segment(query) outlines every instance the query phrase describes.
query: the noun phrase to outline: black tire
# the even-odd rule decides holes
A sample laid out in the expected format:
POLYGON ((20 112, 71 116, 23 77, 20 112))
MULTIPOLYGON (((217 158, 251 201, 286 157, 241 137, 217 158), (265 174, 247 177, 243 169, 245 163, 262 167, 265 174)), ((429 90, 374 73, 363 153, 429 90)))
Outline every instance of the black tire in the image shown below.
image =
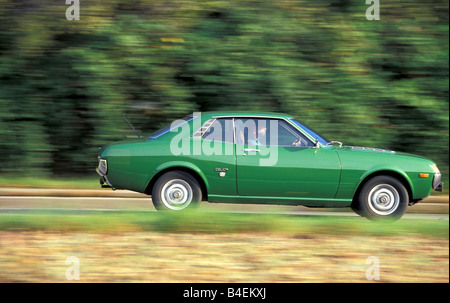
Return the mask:
POLYGON ((361 211, 359 203, 359 200, 357 200, 355 204, 354 202, 351 206, 351 208, 354 212, 360 216, 364 217, 364 213, 361 211))
POLYGON ((361 189, 358 199, 359 203, 356 208, 359 214, 371 220, 383 219, 396 220, 400 219, 404 214, 409 203, 409 196, 406 188, 398 179, 388 176, 378 176, 369 180, 361 189))
POLYGON ((157 210, 165 210, 178 211, 188 209, 197 208, 202 199, 202 193, 200 185, 194 177, 188 173, 181 171, 171 171, 162 175, 155 183, 152 190, 152 199, 154 206, 157 210))

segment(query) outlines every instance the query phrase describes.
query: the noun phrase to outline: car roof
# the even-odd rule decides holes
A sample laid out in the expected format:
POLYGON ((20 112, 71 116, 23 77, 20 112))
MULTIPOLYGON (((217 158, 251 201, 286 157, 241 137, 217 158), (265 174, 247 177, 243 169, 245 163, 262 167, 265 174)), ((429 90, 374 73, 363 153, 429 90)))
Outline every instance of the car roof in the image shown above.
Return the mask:
POLYGON ((234 112, 225 112, 216 111, 212 112, 201 112, 201 115, 207 117, 213 118, 214 117, 264 117, 285 118, 291 118, 292 116, 280 113, 262 112, 252 112, 248 111, 248 112, 244 111, 234 112))

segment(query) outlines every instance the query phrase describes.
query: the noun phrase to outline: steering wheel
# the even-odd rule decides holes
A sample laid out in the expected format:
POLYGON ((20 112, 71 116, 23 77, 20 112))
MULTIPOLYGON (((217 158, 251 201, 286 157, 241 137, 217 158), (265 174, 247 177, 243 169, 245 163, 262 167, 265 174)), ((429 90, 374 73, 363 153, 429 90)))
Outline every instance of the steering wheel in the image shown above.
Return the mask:
POLYGON ((297 147, 302 146, 302 138, 299 138, 299 139, 293 142, 292 145, 293 146, 297 147))

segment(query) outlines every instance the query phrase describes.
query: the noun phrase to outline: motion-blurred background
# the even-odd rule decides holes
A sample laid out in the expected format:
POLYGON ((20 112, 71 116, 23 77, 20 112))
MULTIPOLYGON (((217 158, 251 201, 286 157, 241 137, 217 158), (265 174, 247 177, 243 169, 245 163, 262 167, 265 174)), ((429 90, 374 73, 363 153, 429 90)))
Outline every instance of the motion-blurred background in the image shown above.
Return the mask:
POLYGON ((447 0, 424 1, 414 0, 380 0, 380 21, 366 19, 367 4, 360 0, 321 0, 307 1, 229 0, 207 1, 169 0, 135 1, 119 0, 102 1, 80 0, 80 20, 66 20, 66 10, 70 7, 62 0, 0 0, 0 180, 13 177, 50 178, 95 176, 97 146, 134 134, 121 116, 123 112, 141 131, 150 131, 195 111, 226 110, 251 110, 289 113, 330 139, 353 145, 376 147, 409 152, 429 157, 436 162, 448 181, 449 107, 449 34, 448 29, 449 4, 447 0))

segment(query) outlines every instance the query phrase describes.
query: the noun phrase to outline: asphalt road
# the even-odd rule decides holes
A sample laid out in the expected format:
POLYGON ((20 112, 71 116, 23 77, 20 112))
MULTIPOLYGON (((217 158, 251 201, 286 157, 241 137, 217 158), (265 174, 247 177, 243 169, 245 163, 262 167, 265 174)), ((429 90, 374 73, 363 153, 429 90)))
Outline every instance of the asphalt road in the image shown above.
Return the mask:
MULTIPOLYGON (((133 197, 68 197, 34 196, 0 196, 0 213, 15 211, 50 210, 60 212, 84 212, 107 211, 115 212, 128 211, 156 211, 153 206, 150 198, 145 196, 133 197)), ((309 208, 301 206, 264 205, 212 203, 203 202, 199 208, 204 211, 238 213, 266 213, 288 215, 311 216, 358 216, 348 208, 328 209, 309 208)), ((437 203, 423 203, 429 208, 433 209, 433 204, 440 211, 432 212, 434 211, 418 212, 412 210, 420 204, 408 208, 404 218, 419 218, 441 220, 449 220, 448 203, 438 201, 437 203)))

